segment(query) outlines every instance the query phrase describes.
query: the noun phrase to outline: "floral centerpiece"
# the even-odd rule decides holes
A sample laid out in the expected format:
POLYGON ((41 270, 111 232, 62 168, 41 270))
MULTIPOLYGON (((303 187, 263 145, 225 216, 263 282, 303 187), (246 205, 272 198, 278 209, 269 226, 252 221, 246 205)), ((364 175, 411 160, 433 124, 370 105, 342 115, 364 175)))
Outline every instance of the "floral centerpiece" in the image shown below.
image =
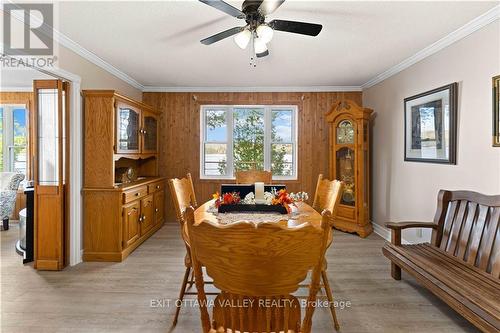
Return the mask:
POLYGON ((215 206, 219 212, 240 211, 255 211, 278 212, 283 214, 287 214, 291 213, 291 207, 295 206, 295 202, 300 201, 304 201, 308 199, 307 193, 303 192, 299 192, 296 194, 287 192, 285 188, 277 191, 274 187, 271 192, 264 192, 264 196, 265 204, 256 204, 255 194, 251 192, 246 195, 242 201, 238 192, 225 193, 221 195, 217 192, 212 196, 215 200, 215 206))

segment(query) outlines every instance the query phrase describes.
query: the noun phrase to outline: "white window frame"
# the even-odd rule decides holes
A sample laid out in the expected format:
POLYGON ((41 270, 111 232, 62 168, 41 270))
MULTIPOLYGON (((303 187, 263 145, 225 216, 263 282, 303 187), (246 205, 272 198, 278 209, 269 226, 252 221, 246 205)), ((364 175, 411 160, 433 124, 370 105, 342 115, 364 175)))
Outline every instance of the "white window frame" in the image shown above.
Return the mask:
MULTIPOLYGON (((7 104, 0 104, 3 109, 3 131, 1 139, 4 144, 2 145, 3 163, 4 172, 14 172, 13 149, 15 148, 14 143, 14 135, 13 124, 14 126, 13 111, 16 109, 25 109, 26 123, 26 136, 28 141, 28 112, 27 105, 23 104, 7 104)), ((28 156, 26 156, 26 166, 25 175, 28 171, 28 156)), ((28 142, 26 144, 26 148, 28 148, 28 142)))
POLYGON ((224 179, 235 180, 233 157, 233 113, 234 109, 243 108, 253 108, 264 109, 264 170, 271 171, 271 145, 272 111, 287 109, 292 111, 292 138, 291 142, 282 142, 293 145, 292 166, 292 176, 281 176, 273 175, 272 180, 298 180, 298 105, 200 105, 200 179, 224 179), (204 174, 205 160, 204 146, 211 143, 227 144, 227 148, 226 152, 227 156, 227 175, 218 175, 212 176, 204 174), (219 142, 205 141, 206 137, 206 112, 212 110, 226 111, 226 142, 219 142))

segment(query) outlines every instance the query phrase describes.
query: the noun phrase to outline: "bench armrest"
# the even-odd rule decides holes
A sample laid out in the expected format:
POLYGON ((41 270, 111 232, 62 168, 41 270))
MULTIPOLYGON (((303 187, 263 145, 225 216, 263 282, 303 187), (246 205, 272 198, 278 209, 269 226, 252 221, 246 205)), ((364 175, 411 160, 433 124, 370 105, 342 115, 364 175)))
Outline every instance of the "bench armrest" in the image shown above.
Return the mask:
POLYGON ((401 230, 409 228, 428 228, 437 229, 438 225, 434 223, 428 222, 402 222, 400 223, 390 222, 385 224, 386 227, 393 230, 401 230))
POLYGON ((409 228, 431 228, 436 230, 438 229, 438 225, 434 223, 428 222, 405 222, 397 223, 391 222, 393 223, 386 223, 385 226, 391 230, 391 243, 397 246, 401 245, 401 230, 409 228))

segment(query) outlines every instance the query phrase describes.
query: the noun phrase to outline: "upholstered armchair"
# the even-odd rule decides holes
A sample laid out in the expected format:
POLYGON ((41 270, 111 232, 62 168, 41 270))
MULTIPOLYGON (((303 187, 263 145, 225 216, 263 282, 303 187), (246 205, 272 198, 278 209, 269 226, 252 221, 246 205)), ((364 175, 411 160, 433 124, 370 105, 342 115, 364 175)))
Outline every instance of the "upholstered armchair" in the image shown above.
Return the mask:
POLYGON ((9 218, 12 214, 15 206, 17 191, 21 182, 26 177, 22 174, 13 172, 0 172, 0 216, 3 223, 3 230, 9 230, 9 218))

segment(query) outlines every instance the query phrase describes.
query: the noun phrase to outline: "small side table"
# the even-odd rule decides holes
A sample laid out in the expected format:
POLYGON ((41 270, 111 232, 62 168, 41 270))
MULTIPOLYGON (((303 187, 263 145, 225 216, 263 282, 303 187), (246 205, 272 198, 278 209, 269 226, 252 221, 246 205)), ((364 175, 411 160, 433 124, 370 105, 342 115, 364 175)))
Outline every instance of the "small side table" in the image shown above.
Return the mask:
POLYGON ((21 255, 25 258, 26 248, 26 223, 27 209, 25 208, 19 212, 19 233, 18 240, 16 243, 16 249, 17 253, 21 255))

